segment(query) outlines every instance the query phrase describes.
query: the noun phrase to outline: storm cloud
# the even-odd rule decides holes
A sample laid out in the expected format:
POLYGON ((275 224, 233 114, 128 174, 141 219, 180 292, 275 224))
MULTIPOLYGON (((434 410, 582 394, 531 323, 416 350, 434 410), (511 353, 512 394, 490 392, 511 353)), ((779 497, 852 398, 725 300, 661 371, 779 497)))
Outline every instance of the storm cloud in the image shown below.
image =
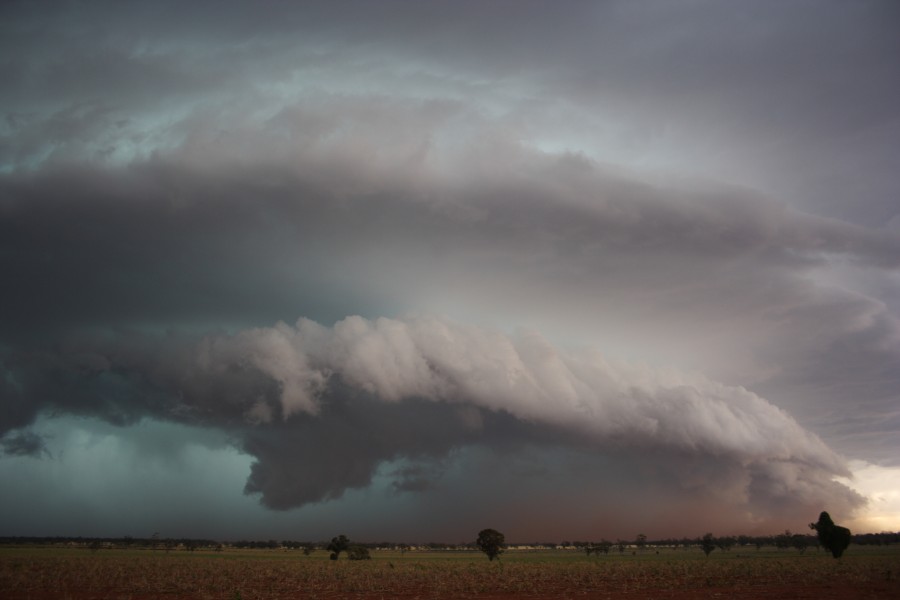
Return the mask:
MULTIPOLYGON (((742 504, 754 520, 756 511, 768 515, 775 503, 789 513, 796 504, 808 510, 825 495, 846 511, 862 503, 862 498, 831 479, 850 475, 843 460, 778 408, 742 388, 724 386, 703 377, 609 361, 593 350, 564 354, 534 332, 524 331, 512 336, 434 318, 368 320, 351 316, 328 328, 311 321, 187 339, 128 336, 70 342, 41 379, 41 388, 22 390, 37 410, 65 409, 103 415, 102 402, 112 420, 126 414, 226 429, 241 439, 241 447, 256 458, 245 491, 260 494, 263 505, 283 509, 341 497, 347 489, 369 486, 379 466, 405 459, 438 466, 454 451, 468 446, 565 448, 589 455, 611 453, 625 457, 672 453, 688 464, 700 457, 717 466, 716 478, 736 479, 733 502, 742 504), (85 405, 71 403, 72 380, 83 380, 85 405)), ((397 490, 416 492, 429 488, 425 478, 410 480, 408 469, 397 478, 397 490)), ((719 483, 694 479, 692 486, 711 487, 719 483)), ((685 466, 668 458, 670 474, 685 466)))
POLYGON ((632 536, 641 522, 629 505, 667 534, 696 535, 665 524, 679 514, 684 527, 771 531, 802 526, 827 505, 834 515, 866 514, 847 464, 897 468, 900 344, 900 231, 897 208, 898 11, 891 3, 755 3, 747 5, 643 3, 419 2, 272 4, 264 11, 236 2, 184 5, 62 2, 49 10, 8 2, 0 12, 0 232, 0 449, 10 470, 27 461, 61 465, 74 437, 40 434, 69 419, 112 424, 124 443, 142 427, 174 427, 226 437, 228 448, 252 459, 243 489, 280 514, 332 510, 346 519, 361 495, 383 491, 367 510, 399 528, 387 515, 398 505, 442 536, 492 515, 523 535, 555 537, 540 507, 556 502, 570 536, 585 522, 597 536, 632 536), (623 529, 614 534, 586 516, 596 508, 623 529), (645 499, 663 496, 672 501, 664 508, 645 499))

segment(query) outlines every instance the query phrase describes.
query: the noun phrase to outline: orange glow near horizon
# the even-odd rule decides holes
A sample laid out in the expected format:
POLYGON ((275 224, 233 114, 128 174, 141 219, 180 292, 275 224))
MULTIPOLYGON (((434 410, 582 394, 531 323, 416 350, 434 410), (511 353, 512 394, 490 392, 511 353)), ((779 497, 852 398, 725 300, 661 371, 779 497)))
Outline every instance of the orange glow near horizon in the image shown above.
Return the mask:
POLYGON ((841 482, 856 490, 870 501, 854 518, 847 521, 847 526, 855 533, 875 533, 900 531, 900 467, 884 467, 862 461, 850 461, 850 467, 853 474, 853 479, 842 479, 841 482))

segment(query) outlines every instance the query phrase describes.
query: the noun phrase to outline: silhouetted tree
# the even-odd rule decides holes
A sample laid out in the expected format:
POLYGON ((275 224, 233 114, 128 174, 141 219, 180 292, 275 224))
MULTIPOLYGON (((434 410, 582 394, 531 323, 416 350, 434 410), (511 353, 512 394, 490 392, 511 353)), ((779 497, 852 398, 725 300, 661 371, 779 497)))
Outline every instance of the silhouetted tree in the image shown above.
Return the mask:
POLYGON ((505 536, 501 533, 493 529, 485 529, 479 532, 476 543, 479 549, 487 555, 491 562, 503 552, 505 543, 505 536))
POLYGON ((791 543, 792 547, 796 549, 801 553, 805 552, 805 551, 809 545, 809 541, 808 537, 802 534, 794 534, 791 538, 791 543))
POLYGON ((774 542, 775 547, 781 550, 788 549, 792 547, 792 539, 793 535, 789 529, 786 529, 783 534, 780 534, 775 537, 774 542))
POLYGON ((844 551, 849 545, 851 537, 851 533, 849 529, 835 524, 828 513, 823 511, 820 515, 818 522, 809 524, 810 529, 815 530, 819 541, 822 546, 831 552, 834 558, 840 558, 844 551))
POLYGON ((600 542, 587 545, 585 548, 587 555, 595 554, 598 555, 602 553, 604 554, 608 554, 611 547, 612 547, 612 543, 608 541, 604 540, 600 542))
POLYGON ((349 560, 367 560, 371 559, 369 551, 365 546, 357 545, 351 545, 347 550, 349 560))
POLYGON ((349 539, 344 535, 339 535, 341 536, 334 537, 325 549, 331 552, 330 559, 333 560, 337 560, 341 552, 348 550, 349 546, 349 539))
POLYGON ((715 539, 716 546, 722 551, 725 552, 730 551, 733 546, 735 542, 734 538, 726 536, 715 539))
POLYGON ((710 553, 714 550, 716 546, 715 539, 712 533, 707 533, 701 538, 700 542, 700 546, 704 553, 708 557, 710 553))
POLYGON ((639 551, 643 551, 645 549, 647 541, 647 536, 642 533, 637 535, 636 542, 636 546, 639 551))

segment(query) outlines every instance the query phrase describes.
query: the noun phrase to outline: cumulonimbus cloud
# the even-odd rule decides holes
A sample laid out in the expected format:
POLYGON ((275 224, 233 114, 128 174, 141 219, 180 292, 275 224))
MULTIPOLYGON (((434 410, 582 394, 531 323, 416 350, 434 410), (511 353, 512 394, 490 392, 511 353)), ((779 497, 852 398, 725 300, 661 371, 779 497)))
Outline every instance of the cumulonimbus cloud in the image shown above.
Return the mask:
MULTIPOLYGON (((711 467, 682 481, 731 481, 728 501, 754 512, 794 500, 813 505, 833 493, 849 508, 860 499, 830 481, 847 467, 808 427, 850 456, 893 461, 899 323, 883 292, 829 284, 817 271, 862 267, 880 286, 900 265, 898 231, 866 225, 894 184, 880 152, 863 141, 890 139, 894 106, 889 19, 868 19, 864 43, 837 49, 814 36, 831 61, 798 57, 787 72, 773 66, 792 54, 807 16, 779 5, 782 27, 772 31, 769 19, 724 19, 719 10, 663 11, 647 22, 645 8, 588 6, 563 12, 534 4, 515 11, 478 8, 483 36, 445 46, 471 27, 465 8, 411 6, 387 21, 364 1, 351 12, 328 3, 247 18, 243 8, 226 6, 215 24, 156 9, 136 20, 132 9, 48 13, 17 6, 6 10, 0 45, 22 57, 3 66, 4 138, 0 144, 0 392, 2 449, 9 454, 41 454, 42 445, 26 428, 42 410, 88 415, 125 425, 146 416, 225 429, 257 460, 245 487, 273 509, 301 506, 370 485, 381 464, 409 459, 416 465, 391 465, 396 491, 426 493, 455 448, 527 444, 633 458, 642 453, 677 473, 696 459, 711 467), (842 221, 767 184, 804 170, 796 165, 831 171, 830 197, 883 187, 860 220, 842 221), (595 350, 563 351, 532 331, 510 335, 434 317, 369 320, 345 315, 404 314, 445 311, 466 322, 527 323, 546 333, 596 341, 606 351, 682 368, 666 370, 617 361, 595 350), (551 30, 568 32, 565 41, 538 49, 532 41, 551 30), (87 37, 78 23, 107 23, 105 35, 87 37), (335 326, 307 321, 252 329, 301 314, 335 326), (759 190, 695 179, 698 174, 759 186, 759 190), (833 90, 835 64, 855 84, 833 90), (128 328, 174 332, 162 336, 127 333, 128 328), (670 164, 684 179, 652 171, 670 164), (811 86, 785 86, 799 72, 811 86), (218 326, 234 333, 189 334, 218 326), (705 67, 717 73, 711 94, 705 67)), ((823 8, 824 23, 852 23, 844 6, 823 8)))

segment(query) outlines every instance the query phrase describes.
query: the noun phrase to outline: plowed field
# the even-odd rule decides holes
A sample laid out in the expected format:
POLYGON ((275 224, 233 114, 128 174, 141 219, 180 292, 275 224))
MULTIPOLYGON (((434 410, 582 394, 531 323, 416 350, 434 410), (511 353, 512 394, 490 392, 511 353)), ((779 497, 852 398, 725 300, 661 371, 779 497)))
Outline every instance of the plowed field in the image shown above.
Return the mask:
POLYGON ((676 600, 708 598, 765 599, 863 599, 900 598, 900 550, 855 551, 852 547, 841 561, 817 552, 717 552, 706 558, 698 551, 663 551, 658 554, 590 557, 571 552, 506 553, 501 562, 490 563, 479 553, 408 552, 404 554, 373 551, 373 561, 328 561, 323 551, 307 557, 298 552, 268 551, 229 551, 214 553, 140 550, 99 550, 47 548, 0 548, 0 597, 10 600, 66 599, 71 600, 147 600, 151 599, 246 600, 328 599, 349 598, 363 600, 453 598, 492 600, 519 598, 531 599, 606 598, 621 600, 652 598, 676 600))

